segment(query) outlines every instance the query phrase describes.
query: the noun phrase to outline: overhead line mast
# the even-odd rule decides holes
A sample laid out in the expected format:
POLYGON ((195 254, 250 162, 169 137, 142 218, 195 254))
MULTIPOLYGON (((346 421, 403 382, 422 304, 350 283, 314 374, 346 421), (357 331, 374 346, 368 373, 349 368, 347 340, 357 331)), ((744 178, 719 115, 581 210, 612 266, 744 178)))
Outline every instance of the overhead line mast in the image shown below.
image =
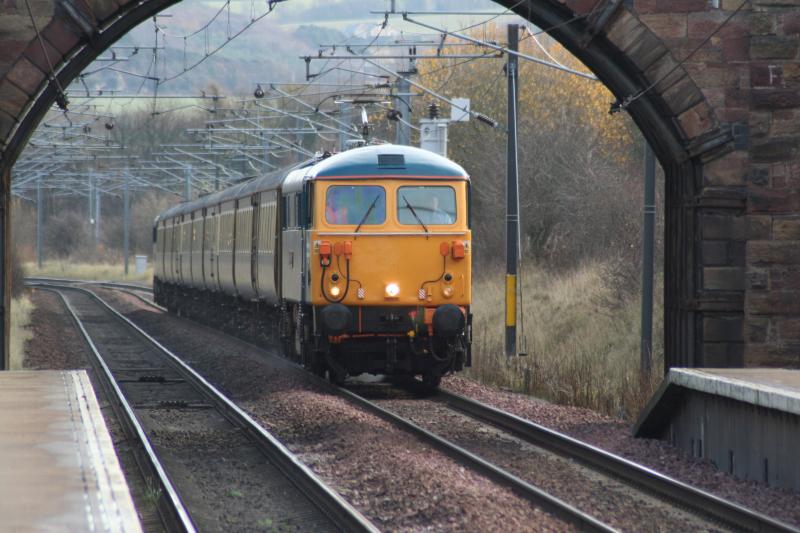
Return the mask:
MULTIPOLYGON (((517 315, 518 275, 520 248, 519 200, 518 179, 518 148, 517 144, 518 98, 518 56, 510 52, 506 66, 506 73, 508 88, 507 122, 508 126, 507 145, 506 225, 506 271, 505 352, 506 356, 517 356, 517 315)), ((508 24, 508 46, 510 51, 516 51, 519 44, 519 26, 515 24, 508 24)))

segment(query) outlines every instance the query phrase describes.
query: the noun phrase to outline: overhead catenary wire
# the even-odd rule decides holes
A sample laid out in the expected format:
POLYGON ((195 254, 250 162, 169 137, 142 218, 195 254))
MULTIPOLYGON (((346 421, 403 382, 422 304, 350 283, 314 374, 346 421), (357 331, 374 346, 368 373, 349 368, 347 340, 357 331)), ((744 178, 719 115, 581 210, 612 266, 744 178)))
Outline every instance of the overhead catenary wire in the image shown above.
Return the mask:
POLYGON ((412 19, 406 15, 403 15, 403 19, 408 22, 436 31, 440 32, 445 35, 452 36, 482 46, 494 49, 533 62, 571 74, 594 81, 598 81, 597 77, 592 74, 579 71, 559 64, 555 64, 530 55, 515 51, 509 50, 508 48, 462 34, 434 26, 412 19))
POLYGON ((56 74, 52 63, 37 24, 30 5, 29 0, 25 0, 25 5, 35 33, 45 59, 49 69, 48 75, 50 79, 55 85, 57 91, 56 100, 56 104, 63 110, 67 110, 69 102, 65 95, 64 91, 56 74))
POLYGON ((267 11, 257 15, 252 14, 248 23, 238 31, 232 34, 230 32, 230 14, 228 14, 228 20, 226 38, 223 43, 213 49, 209 48, 209 28, 213 23, 226 8, 229 12, 231 0, 227 0, 223 6, 215 13, 207 23, 192 33, 180 36, 176 35, 172 36, 162 30, 156 22, 156 31, 161 33, 166 37, 176 37, 184 40, 184 50, 186 41, 190 38, 197 35, 202 32, 204 35, 204 54, 199 60, 187 67, 184 56, 184 66, 182 71, 170 76, 165 76, 159 79, 159 85, 169 82, 184 75, 206 61, 205 60, 214 55, 258 22, 274 11, 276 5, 286 0, 268 0, 267 5, 267 11))

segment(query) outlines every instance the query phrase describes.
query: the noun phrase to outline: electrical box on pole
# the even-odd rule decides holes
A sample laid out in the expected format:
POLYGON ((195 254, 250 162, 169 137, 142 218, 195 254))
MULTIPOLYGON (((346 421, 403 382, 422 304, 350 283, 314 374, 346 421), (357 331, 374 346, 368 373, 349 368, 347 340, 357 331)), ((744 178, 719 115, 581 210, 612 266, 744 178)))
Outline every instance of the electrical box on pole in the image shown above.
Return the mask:
MULTIPOLYGON (((506 272, 505 350, 506 356, 517 356, 517 309, 519 250, 519 214, 518 181, 517 127, 518 85, 518 57, 513 54, 508 54, 506 69, 508 88, 508 105, 507 167, 506 244, 507 274, 506 272)), ((508 47, 510 51, 518 52, 519 36, 519 26, 511 23, 508 27, 508 47)))
POLYGON ((448 126, 450 120, 439 118, 439 109, 437 104, 433 103, 428 106, 429 112, 429 118, 420 120, 420 148, 436 153, 447 158, 448 126))

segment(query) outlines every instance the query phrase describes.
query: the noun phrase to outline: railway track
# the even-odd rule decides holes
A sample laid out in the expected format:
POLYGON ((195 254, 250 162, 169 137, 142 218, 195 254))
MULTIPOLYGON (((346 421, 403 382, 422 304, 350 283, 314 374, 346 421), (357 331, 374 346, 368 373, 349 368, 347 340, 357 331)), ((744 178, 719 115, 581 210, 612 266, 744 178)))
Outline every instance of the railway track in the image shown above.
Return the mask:
MULTIPOLYGON (((465 397, 442 390, 422 401, 430 401, 481 423, 489 425, 533 446, 580 464, 603 475, 628 485, 634 489, 671 505, 679 512, 686 512, 708 521, 712 528, 742 531, 799 531, 789 525, 666 476, 650 469, 514 415, 465 397)), ((509 471, 443 437, 429 427, 424 427, 352 390, 340 389, 340 393, 352 402, 403 429, 411 432, 450 456, 506 486, 581 530, 615 531, 614 527, 547 492, 509 471)), ((125 287, 107 287, 123 291, 156 308, 164 310, 137 291, 130 291, 125 287)))
POLYGON ((595 517, 535 486, 508 471, 427 429, 416 424, 410 420, 391 411, 346 388, 339 388, 339 393, 357 405, 422 439, 452 458, 480 472, 496 482, 506 486, 531 502, 582 531, 613 532, 618 530, 595 517))
MULTIPOLYGON (((535 447, 584 466, 601 475, 621 482, 639 492, 650 496, 660 502, 667 502, 672 508, 668 514, 674 517, 677 513, 687 513, 701 518, 701 522, 692 525, 692 530, 698 530, 706 522, 709 530, 724 530, 763 532, 798 532, 797 528, 659 473, 653 470, 507 412, 445 390, 439 390, 431 395, 415 383, 402 387, 383 387, 383 391, 376 392, 376 386, 354 387, 367 392, 359 394, 350 388, 342 389, 343 394, 360 405, 453 453, 469 461, 474 461, 467 447, 481 440, 485 446, 488 440, 480 437, 462 446, 457 437, 447 438, 447 434, 458 434, 453 430, 458 421, 445 428, 430 415, 436 409, 441 407, 467 417, 481 425, 487 425, 535 447), (406 409, 396 407, 398 399, 413 399, 413 407, 406 409)), ((515 464, 509 459, 507 477, 514 477, 515 464)), ((607 490, 613 490, 613 482, 601 482, 607 490)), ((524 467, 520 469, 518 480, 525 477, 524 467)), ((640 505, 646 499, 633 494, 640 505)), ((482 433, 470 428, 471 433, 482 433)), ((577 509, 577 505, 565 504, 577 509)), ((541 457, 538 464, 543 465, 541 457)))
MULTIPOLYGON (((548 512, 583 531, 613 532, 617 530, 597 519, 565 503, 557 498, 498 467, 432 434, 424 434, 423 438, 450 457, 454 458, 495 481, 512 489, 517 493, 548 512)), ((343 395, 349 400, 377 414, 382 418, 387 418, 405 430, 410 430, 419 436, 425 433, 422 429, 407 421, 394 416, 390 413, 345 389, 338 389, 339 393, 343 395)), ((136 292, 132 295, 146 304, 161 310, 164 309, 136 292)), ((131 294, 129 291, 122 289, 126 294, 131 294)))
POLYGON ((67 278, 35 277, 26 277, 25 280, 29 283, 61 284, 78 285, 95 285, 110 288, 121 289, 125 289, 143 292, 148 292, 152 293, 152 288, 150 285, 96 280, 83 280, 67 278))
POLYGON ((705 516, 736 529, 761 532, 797 532, 796 528, 767 516, 674 479, 648 468, 580 441, 571 437, 496 408, 445 390, 438 390, 435 398, 455 410, 504 430, 529 443, 557 454, 580 462, 598 471, 604 472, 635 487, 639 487, 667 501, 673 502, 701 516, 705 516))
POLYGON ((167 528, 174 531, 216 530, 234 528, 275 527, 281 530, 348 531, 378 531, 368 520, 325 484, 267 431, 185 363, 92 292, 76 286, 66 286, 57 282, 28 282, 32 285, 57 292, 90 348, 95 369, 119 418, 128 430, 128 436, 142 448, 140 465, 146 478, 156 484, 151 490, 159 498, 158 507, 167 528), (251 520, 254 513, 264 517, 257 523, 251 520))

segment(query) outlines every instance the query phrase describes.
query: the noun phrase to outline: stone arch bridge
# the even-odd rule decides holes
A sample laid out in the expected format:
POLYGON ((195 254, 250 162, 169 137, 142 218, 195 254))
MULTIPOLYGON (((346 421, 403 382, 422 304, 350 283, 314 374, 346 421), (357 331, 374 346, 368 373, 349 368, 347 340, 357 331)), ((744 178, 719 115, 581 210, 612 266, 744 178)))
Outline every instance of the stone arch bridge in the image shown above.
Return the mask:
MULTIPOLYGON (((594 71, 626 108, 653 147, 666 173, 665 324, 666 366, 800 366, 800 54, 800 0, 511 0, 495 0, 545 29, 594 71)), ((9 247, 10 170, 27 139, 57 95, 55 79, 64 87, 98 54, 139 23, 177 0, 4 0, 0 6, 0 174, 1 178, 0 255, 5 258, 9 247), (34 31, 29 6, 39 32, 34 31)), ((0 297, 3 331, 8 332, 8 261, 0 261, 0 297)), ((289 1, 281 9, 292 9, 289 1)))

